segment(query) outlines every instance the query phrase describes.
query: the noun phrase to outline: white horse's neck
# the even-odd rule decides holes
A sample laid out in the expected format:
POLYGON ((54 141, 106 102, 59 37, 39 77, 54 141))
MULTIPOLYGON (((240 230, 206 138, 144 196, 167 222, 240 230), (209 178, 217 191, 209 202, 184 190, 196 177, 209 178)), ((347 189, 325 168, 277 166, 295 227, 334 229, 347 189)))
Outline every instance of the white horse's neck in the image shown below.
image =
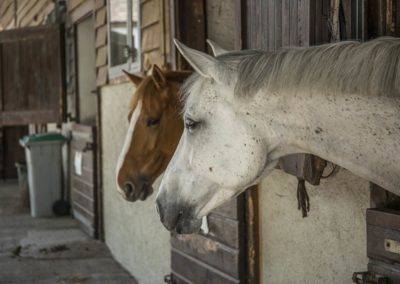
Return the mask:
POLYGON ((345 168, 362 177, 373 182, 394 193, 400 195, 400 98, 388 97, 371 97, 356 95, 348 95, 344 96, 297 93, 298 94, 266 94, 260 90, 256 95, 249 109, 252 109, 253 113, 250 123, 257 124, 258 128, 266 134, 265 138, 273 148, 272 158, 277 158, 288 154, 301 152, 314 154, 345 168))

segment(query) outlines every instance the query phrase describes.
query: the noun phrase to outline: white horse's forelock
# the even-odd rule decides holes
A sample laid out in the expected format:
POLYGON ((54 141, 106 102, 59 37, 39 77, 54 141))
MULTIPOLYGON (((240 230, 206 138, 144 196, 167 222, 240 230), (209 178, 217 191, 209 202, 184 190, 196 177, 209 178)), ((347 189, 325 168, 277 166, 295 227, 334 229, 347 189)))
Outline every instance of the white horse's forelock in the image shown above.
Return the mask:
MULTIPOLYGON (((251 96, 262 88, 268 91, 276 92, 287 91, 328 92, 333 94, 356 93, 364 95, 385 96, 400 96, 400 38, 384 37, 363 43, 352 41, 348 41, 322 45, 313 47, 284 49, 279 51, 270 52, 259 50, 248 50, 237 52, 231 52, 218 56, 218 73, 223 77, 228 77, 233 68, 237 71, 237 81, 235 87, 235 96, 251 96)), ((197 74, 193 74, 186 82, 183 88, 183 98, 187 99, 193 89, 203 78, 197 74)))

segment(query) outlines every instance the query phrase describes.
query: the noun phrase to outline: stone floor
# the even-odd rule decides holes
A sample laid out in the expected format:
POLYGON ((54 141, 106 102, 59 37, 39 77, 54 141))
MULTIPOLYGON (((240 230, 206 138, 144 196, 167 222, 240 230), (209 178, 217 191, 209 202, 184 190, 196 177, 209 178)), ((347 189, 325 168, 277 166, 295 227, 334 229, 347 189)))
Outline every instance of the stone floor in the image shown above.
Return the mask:
POLYGON ((97 284, 130 284, 136 282, 112 257, 104 243, 91 239, 80 230, 76 221, 71 218, 32 218, 27 209, 22 209, 21 194, 15 182, 0 182, 0 284, 48 284, 63 283, 68 284, 72 283, 97 284))

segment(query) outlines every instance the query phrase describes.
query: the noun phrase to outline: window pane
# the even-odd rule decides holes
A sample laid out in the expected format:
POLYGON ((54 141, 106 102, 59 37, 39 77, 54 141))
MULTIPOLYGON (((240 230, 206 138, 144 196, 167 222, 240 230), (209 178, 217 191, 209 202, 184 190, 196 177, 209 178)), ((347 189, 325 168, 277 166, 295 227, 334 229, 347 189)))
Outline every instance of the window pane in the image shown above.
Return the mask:
POLYGON ((140 32, 139 34, 140 29, 139 24, 139 0, 132 0, 132 62, 136 61, 139 54, 139 40, 140 32))
POLYGON ((127 55, 126 51, 127 41, 127 30, 128 9, 127 0, 110 0, 109 5, 110 17, 109 15, 110 23, 110 65, 114 66, 123 64, 127 62, 127 55))

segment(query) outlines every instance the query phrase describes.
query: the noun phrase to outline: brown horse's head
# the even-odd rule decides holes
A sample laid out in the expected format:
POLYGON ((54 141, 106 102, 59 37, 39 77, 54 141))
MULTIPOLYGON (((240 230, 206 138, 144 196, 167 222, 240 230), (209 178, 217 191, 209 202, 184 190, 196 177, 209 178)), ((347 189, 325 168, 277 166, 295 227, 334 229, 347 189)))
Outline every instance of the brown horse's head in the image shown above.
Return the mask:
POLYGON ((152 185, 155 180, 166 168, 173 155, 178 143, 183 130, 183 123, 181 115, 181 105, 179 95, 179 91, 182 83, 188 76, 190 72, 181 72, 167 71, 163 72, 159 67, 153 65, 151 75, 143 78, 125 72, 133 83, 136 85, 136 91, 132 99, 130 110, 128 117, 129 123, 129 127, 125 142, 118 161, 116 176, 118 189, 124 198, 129 201, 144 200, 153 192, 152 185))

